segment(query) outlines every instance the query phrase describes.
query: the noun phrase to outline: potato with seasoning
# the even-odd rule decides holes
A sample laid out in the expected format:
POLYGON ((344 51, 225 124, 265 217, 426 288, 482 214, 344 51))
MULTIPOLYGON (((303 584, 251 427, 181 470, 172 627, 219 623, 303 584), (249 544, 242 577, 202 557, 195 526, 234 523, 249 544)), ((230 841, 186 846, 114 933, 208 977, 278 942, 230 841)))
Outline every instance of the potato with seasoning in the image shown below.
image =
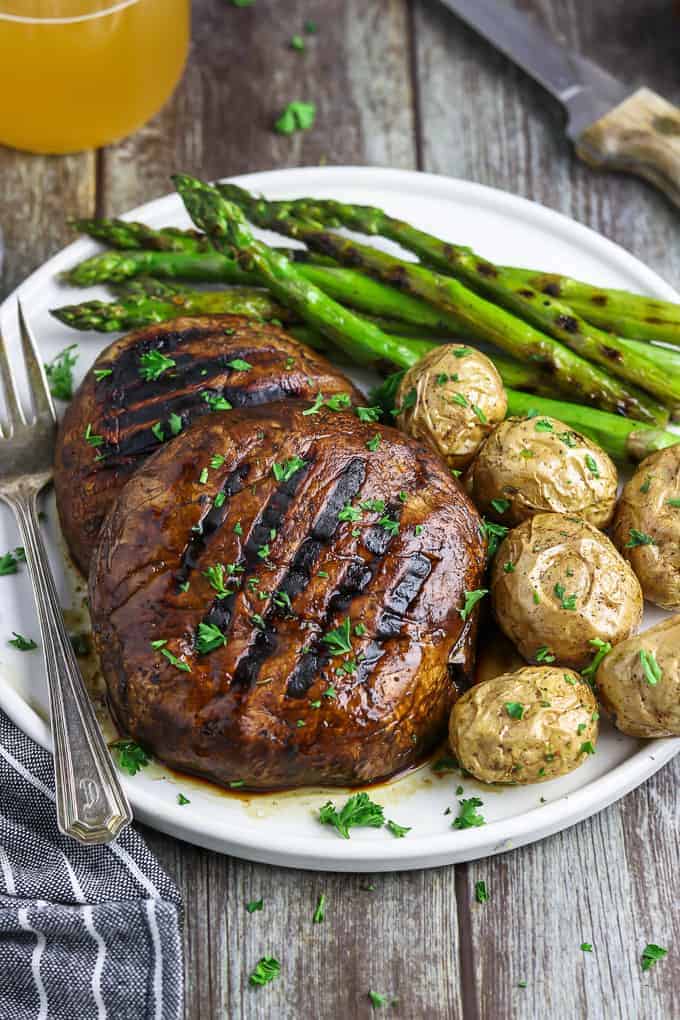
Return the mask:
POLYGON ((454 469, 463 469, 469 464, 495 424, 503 420, 507 410, 507 399, 499 373, 491 361, 482 353, 464 345, 452 343, 435 348, 404 374, 396 399, 396 407, 401 410, 396 420, 399 428, 430 446, 454 469))
POLYGON ((556 419, 545 417, 507 419, 494 430, 481 448, 468 473, 468 479, 473 500, 484 515, 510 526, 517 524, 540 512, 575 513, 600 529, 606 527, 611 520, 616 503, 617 483, 617 470, 611 458, 592 441, 556 419))
POLYGON ((674 736, 680 736, 680 614, 657 624, 641 634, 619 644, 605 657, 596 674, 597 687, 603 707, 610 713, 617 728, 631 736, 652 738, 674 736))
POLYGON ((680 443, 653 454, 640 463, 636 472, 624 488, 615 515, 612 537, 623 556, 628 560, 639 579, 645 598, 666 609, 680 609, 680 443))
POLYGON ((533 666, 506 673, 471 687, 455 704, 450 715, 449 736, 451 747, 461 765, 481 782, 523 784, 546 781, 570 772, 594 752, 598 733, 598 713, 596 699, 590 687, 573 671, 555 667, 533 666))
POLYGON ((500 545, 493 564, 490 584, 493 611, 501 628, 528 662, 557 663, 582 670, 592 656, 592 639, 599 639, 614 644, 631 636, 640 626, 643 604, 642 593, 635 574, 607 537, 596 528, 579 517, 553 513, 535 515, 511 531, 500 545))

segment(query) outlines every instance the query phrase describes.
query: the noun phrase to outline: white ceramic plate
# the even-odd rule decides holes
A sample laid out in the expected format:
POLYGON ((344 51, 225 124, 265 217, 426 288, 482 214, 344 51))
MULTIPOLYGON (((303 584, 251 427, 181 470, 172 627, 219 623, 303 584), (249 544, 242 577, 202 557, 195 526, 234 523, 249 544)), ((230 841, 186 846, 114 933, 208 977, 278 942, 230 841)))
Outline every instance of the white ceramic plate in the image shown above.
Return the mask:
MULTIPOLYGON (((604 724, 596 754, 573 774, 546 784, 504 789, 480 786, 453 773, 436 774, 428 765, 398 781, 375 787, 370 795, 385 806, 387 817, 412 828, 406 838, 396 839, 386 830, 354 830, 349 841, 316 820, 317 809, 329 798, 344 802, 345 790, 307 790, 282 794, 238 797, 153 764, 125 783, 137 819, 174 836, 225 853, 281 865, 340 871, 383 871, 427 867, 478 858, 531 842, 578 822, 618 799, 653 774, 680 749, 680 740, 641 742, 625 737, 604 724), (450 825, 457 812, 457 785, 464 786, 464 796, 480 796, 487 825, 458 832, 450 825), (180 791, 191 800, 183 807, 176 802, 180 791)), ((625 251, 586 228, 543 207, 505 193, 462 181, 403 171, 362 168, 307 168, 249 175, 236 181, 272 197, 325 196, 378 205, 443 237, 469 244, 496 261, 570 273, 602 285, 617 286, 679 301, 678 295, 662 280, 625 251)), ((19 653, 5 643, 11 631, 37 637, 37 623, 26 569, 17 575, 0 579, 0 705, 24 731, 45 747, 50 747, 44 672, 39 652, 19 653)), ((71 343, 79 343, 78 379, 111 337, 73 332, 49 317, 49 307, 108 294, 103 289, 77 290, 59 285, 56 275, 97 250, 97 245, 82 239, 62 251, 33 274, 19 289, 46 360, 71 343)), ((66 567, 52 499, 46 525, 52 561, 64 604, 76 607, 69 626, 78 630, 84 587, 66 567)), ((169 194, 128 214, 153 226, 189 224, 178 197, 169 194)), ((15 301, 12 295, 1 309, 2 332, 11 344, 16 342, 15 301)), ((4 509, 0 518, 0 553, 19 542, 13 520, 4 509)), ((645 618, 646 627, 662 614, 649 610, 645 618)))

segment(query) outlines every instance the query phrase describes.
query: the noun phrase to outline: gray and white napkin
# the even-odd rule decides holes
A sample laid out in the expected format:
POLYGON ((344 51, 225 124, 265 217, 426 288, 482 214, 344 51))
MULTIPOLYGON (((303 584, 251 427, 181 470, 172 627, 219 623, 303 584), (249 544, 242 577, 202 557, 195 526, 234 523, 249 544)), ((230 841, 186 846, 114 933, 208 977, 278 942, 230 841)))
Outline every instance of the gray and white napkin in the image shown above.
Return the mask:
POLYGON ((112 845, 86 848, 59 832, 56 821, 52 758, 25 735, 0 710, 0 1020, 178 1020, 182 1010, 183 988, 180 897, 177 889, 135 831, 129 828, 112 845))

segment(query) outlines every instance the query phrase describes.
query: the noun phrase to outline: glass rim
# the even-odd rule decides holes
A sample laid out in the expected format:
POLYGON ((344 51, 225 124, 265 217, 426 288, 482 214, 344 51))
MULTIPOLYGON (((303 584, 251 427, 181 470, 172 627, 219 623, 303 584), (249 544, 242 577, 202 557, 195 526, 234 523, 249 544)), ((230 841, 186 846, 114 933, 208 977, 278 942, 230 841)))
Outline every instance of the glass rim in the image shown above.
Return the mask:
POLYGON ((4 13, 0 8, 0 21, 7 21, 16 23, 38 25, 58 25, 73 24, 91 20, 110 15, 140 2, 140 0, 118 0, 118 2, 112 2, 109 6, 95 12, 67 17, 32 16, 4 13))

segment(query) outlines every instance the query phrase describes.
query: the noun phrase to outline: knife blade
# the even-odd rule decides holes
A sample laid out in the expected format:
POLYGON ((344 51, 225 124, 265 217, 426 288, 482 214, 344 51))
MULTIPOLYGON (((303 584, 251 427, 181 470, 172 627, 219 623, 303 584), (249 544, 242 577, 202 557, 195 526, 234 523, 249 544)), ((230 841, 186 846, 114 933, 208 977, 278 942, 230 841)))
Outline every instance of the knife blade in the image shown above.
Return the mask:
POLYGON ((440 0, 443 4, 531 76, 562 104, 567 114, 566 133, 575 142, 577 153, 590 164, 637 173, 661 188, 676 204, 680 206, 680 110, 649 89, 634 90, 586 58, 572 52, 555 41, 526 15, 507 2, 500 0, 440 0))

